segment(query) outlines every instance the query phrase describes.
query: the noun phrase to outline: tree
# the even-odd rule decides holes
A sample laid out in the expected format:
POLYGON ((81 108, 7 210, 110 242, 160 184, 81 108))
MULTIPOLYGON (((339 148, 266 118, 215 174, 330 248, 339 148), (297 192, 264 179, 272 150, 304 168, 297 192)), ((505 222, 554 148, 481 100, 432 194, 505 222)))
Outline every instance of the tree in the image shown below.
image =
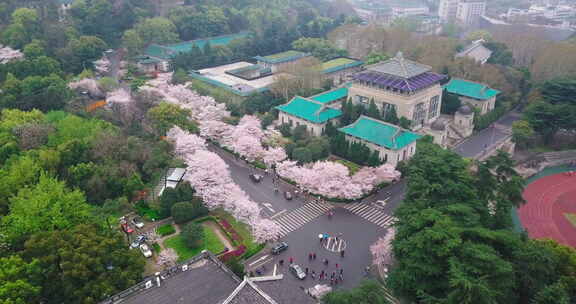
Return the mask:
POLYGON ((520 120, 512 123, 512 138, 515 143, 521 148, 525 148, 529 146, 530 142, 534 140, 534 136, 535 134, 533 129, 530 125, 528 121, 524 120, 520 120))
POLYGON ((196 199, 191 202, 181 202, 174 204, 171 210, 171 213, 175 223, 180 224, 187 222, 194 219, 208 214, 208 209, 202 205, 202 201, 196 199))
POLYGON ((313 161, 312 153, 311 152, 308 148, 304 147, 300 147, 294 149, 291 154, 292 158, 292 159, 296 160, 301 163, 307 163, 313 161))
POLYGON ((392 124, 396 125, 400 122, 399 121, 396 110, 396 106, 393 105, 388 108, 389 109, 384 109, 383 112, 384 121, 392 124))
POLYGON ((42 270, 42 298, 48 303, 96 303, 111 295, 130 287, 140 281, 144 267, 144 259, 138 250, 128 250, 125 241, 119 232, 108 231, 104 232, 97 226, 82 224, 68 229, 53 231, 44 231, 36 233, 26 242, 22 255, 32 261, 37 260, 42 270))
POLYGON ((79 73, 86 68, 93 68, 93 62, 102 57, 103 52, 108 48, 108 45, 101 39, 95 36, 80 36, 79 38, 71 40, 63 51, 63 57, 67 59, 63 66, 65 70, 74 73, 79 73))
POLYGON ((231 257, 226 263, 227 267, 235 274, 239 277, 244 277, 246 273, 244 267, 244 266, 239 260, 237 257, 231 257))
POLYGON ((293 138, 297 141, 300 140, 302 140, 308 137, 308 134, 306 125, 300 125, 296 127, 295 127, 292 133, 293 138))
POLYGON ((410 129, 410 128, 412 124, 411 120, 408 119, 404 117, 400 117, 399 122, 400 127, 401 127, 405 129, 410 129))
POLYGON ((171 83, 176 85, 179 84, 184 84, 189 81, 190 81, 191 78, 187 75, 186 71, 182 69, 177 69, 173 74, 172 76, 171 83))
POLYGON ((204 237, 204 229, 202 225, 198 223, 193 222, 186 224, 182 230, 181 235, 186 245, 190 248, 197 248, 203 245, 204 237))
POLYGON ((375 100, 371 100, 367 111, 366 114, 368 116, 377 119, 381 119, 380 112, 374 101, 375 100))
POLYGON ((338 130, 336 128, 333 124, 332 121, 328 121, 325 128, 325 135, 330 138, 331 138, 337 135, 338 134, 338 130))
POLYGON ((46 53, 41 41, 39 40, 33 40, 32 42, 28 44, 24 47, 23 52, 26 58, 28 59, 32 59, 37 58, 42 56, 46 56, 46 53))
POLYGON ((470 42, 476 41, 482 39, 487 42, 491 42, 493 39, 492 35, 490 32, 483 30, 478 30, 469 33, 466 35, 466 39, 469 43, 470 42))
POLYGON ((20 49, 33 40, 33 38, 37 37, 39 33, 39 19, 36 10, 27 8, 18 8, 12 14, 12 23, 4 30, 2 37, 3 42, 15 48, 20 49))
POLYGON ((124 32, 122 39, 122 45, 127 49, 128 53, 129 56, 133 57, 137 55, 141 52, 145 45, 142 39, 137 31, 133 29, 131 29, 124 32))
POLYGON ((449 93, 445 91, 444 92, 442 96, 441 111, 442 115, 443 114, 453 115, 460 107, 461 105, 461 101, 459 97, 457 95, 449 93))
POLYGON ((188 131, 193 132, 197 132, 197 128, 196 124, 190 121, 190 110, 184 109, 177 105, 165 102, 163 102, 158 105, 152 108, 148 111, 147 116, 154 124, 160 135, 163 135, 170 129, 174 126, 178 126, 188 131))
POLYGON ((282 136, 286 137, 290 137, 292 134, 291 128, 290 124, 284 123, 279 126, 279 131, 281 132, 282 136))
POLYGON ((382 286, 376 280, 364 280, 358 287, 348 290, 342 290, 332 291, 322 298, 324 304, 354 304, 356 303, 361 304, 386 304, 391 303, 386 297, 382 286))
POLYGON ((323 61, 327 61, 338 57, 342 57, 347 55, 346 50, 340 49, 336 47, 328 40, 320 38, 300 38, 292 43, 292 47, 297 50, 310 53, 315 57, 323 61))
POLYGON ((378 63, 389 59, 391 57, 387 55, 388 54, 377 52, 371 52, 366 56, 364 60, 365 64, 369 65, 378 63))
POLYGON ((4 303, 8 303, 21 304, 39 302, 41 286, 39 287, 42 270, 40 267, 38 260, 33 260, 29 264, 20 257, 16 255, 0 258, 0 297, 4 303))
POLYGON ((16 246, 20 245, 32 234, 42 231, 49 231, 66 229, 81 223, 89 223, 92 219, 90 211, 90 207, 86 202, 83 193, 77 190, 71 191, 65 187, 64 183, 42 174, 39 179, 38 183, 32 187, 20 189, 17 195, 10 199, 10 213, 2 219, 3 228, 3 232, 11 243, 16 246))
POLYGON ((559 129, 565 127, 570 127, 573 121, 571 119, 572 111, 568 105, 553 105, 544 101, 539 101, 529 105, 524 114, 524 119, 529 122, 533 129, 541 135, 543 136, 545 142, 548 143, 552 140, 559 129))

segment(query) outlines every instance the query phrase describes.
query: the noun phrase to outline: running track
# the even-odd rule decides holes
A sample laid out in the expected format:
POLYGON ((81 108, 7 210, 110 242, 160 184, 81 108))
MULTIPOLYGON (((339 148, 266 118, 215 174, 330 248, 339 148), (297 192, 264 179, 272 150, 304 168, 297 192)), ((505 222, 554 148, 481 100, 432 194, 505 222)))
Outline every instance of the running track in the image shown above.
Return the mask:
POLYGON ((528 232, 529 237, 537 239, 546 238, 557 240, 559 243, 576 247, 576 228, 565 218, 564 213, 576 213, 576 175, 570 177, 562 173, 541 178, 533 182, 526 187, 523 195, 527 203, 517 210, 521 221, 528 232))

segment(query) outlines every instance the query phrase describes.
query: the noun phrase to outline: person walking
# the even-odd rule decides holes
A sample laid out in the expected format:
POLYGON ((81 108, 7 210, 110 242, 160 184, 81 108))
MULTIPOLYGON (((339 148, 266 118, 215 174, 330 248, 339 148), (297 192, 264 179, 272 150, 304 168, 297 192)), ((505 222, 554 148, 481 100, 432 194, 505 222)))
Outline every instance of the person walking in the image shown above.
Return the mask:
POLYGON ((340 271, 340 275, 343 275, 343 268, 341 268, 340 271))
POLYGON ((316 258, 316 254, 317 253, 313 252, 313 260, 317 259, 316 258))
POLYGON ((279 262, 280 266, 283 266, 284 261, 282 258, 279 262))
POLYGON ((307 266, 305 269, 305 273, 308 274, 309 270, 309 269, 307 266))
POLYGON ((337 263, 335 265, 337 270, 339 268, 339 264, 337 263))
POLYGON ((310 260, 312 260, 312 253, 309 253, 308 258, 310 260))
POLYGON ((345 253, 344 249, 343 251, 342 249, 340 253, 342 258, 343 256, 344 258, 345 253))
POLYGON ((289 260, 290 265, 292 265, 294 260, 293 261, 293 257, 290 257, 289 260))

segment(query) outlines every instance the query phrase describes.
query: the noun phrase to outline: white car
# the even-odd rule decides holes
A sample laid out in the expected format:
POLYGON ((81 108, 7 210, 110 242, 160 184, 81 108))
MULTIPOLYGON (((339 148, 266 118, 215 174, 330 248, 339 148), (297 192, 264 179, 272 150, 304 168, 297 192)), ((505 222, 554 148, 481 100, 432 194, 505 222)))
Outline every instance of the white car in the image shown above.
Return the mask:
POLYGON ((152 253, 150 249, 147 244, 141 244, 139 247, 143 255, 147 258, 151 257, 152 255, 152 253))
POLYGON ((144 222, 140 219, 142 218, 136 217, 135 216, 132 220, 132 221, 136 228, 140 229, 144 227, 144 222))

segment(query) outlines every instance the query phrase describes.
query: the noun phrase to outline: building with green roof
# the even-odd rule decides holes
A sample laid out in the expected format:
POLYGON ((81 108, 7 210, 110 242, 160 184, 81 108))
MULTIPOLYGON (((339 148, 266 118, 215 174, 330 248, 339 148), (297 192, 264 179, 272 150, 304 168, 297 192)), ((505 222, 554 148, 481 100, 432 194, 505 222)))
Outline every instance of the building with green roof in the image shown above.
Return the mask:
POLYGON ((282 124, 287 124, 294 128, 301 125, 305 125, 309 133, 315 136, 320 136, 324 131, 327 121, 337 121, 342 114, 341 110, 333 106, 329 106, 327 102, 321 102, 313 99, 296 96, 288 103, 275 107, 279 112, 279 119, 282 124))
POLYGON ((348 78, 352 76, 356 72, 360 71, 364 63, 363 61, 351 58, 343 57, 339 57, 322 63, 321 68, 321 72, 325 79, 331 79, 335 85, 338 85, 349 80, 348 78))
POLYGON ((456 78, 452 78, 444 87, 447 92, 458 96, 463 104, 468 104, 475 107, 480 110, 481 115, 493 110, 495 106, 496 97, 502 92, 491 88, 483 84, 465 80, 456 78))
POLYGON ((243 31, 238 33, 218 36, 171 44, 166 45, 152 44, 147 47, 145 51, 145 56, 149 58, 153 58, 162 62, 162 64, 156 67, 156 70, 163 70, 168 67, 169 61, 178 54, 189 52, 195 47, 202 49, 208 44, 213 47, 216 46, 224 46, 230 44, 232 41, 248 37, 251 33, 247 31, 243 31))
POLYGON ((360 142, 366 145, 372 152, 377 151, 382 161, 389 163, 395 166, 398 162, 407 160, 413 156, 416 151, 416 141, 423 136, 401 128, 392 124, 387 123, 380 120, 361 115, 353 124, 337 129, 341 132, 344 133, 347 141, 352 142, 360 142))
POLYGON ((270 68, 273 73, 277 72, 280 68, 286 65, 296 63, 303 59, 311 56, 311 54, 293 50, 289 50, 284 52, 273 54, 266 56, 257 56, 253 58, 257 60, 258 65, 260 65, 266 68, 270 68))

